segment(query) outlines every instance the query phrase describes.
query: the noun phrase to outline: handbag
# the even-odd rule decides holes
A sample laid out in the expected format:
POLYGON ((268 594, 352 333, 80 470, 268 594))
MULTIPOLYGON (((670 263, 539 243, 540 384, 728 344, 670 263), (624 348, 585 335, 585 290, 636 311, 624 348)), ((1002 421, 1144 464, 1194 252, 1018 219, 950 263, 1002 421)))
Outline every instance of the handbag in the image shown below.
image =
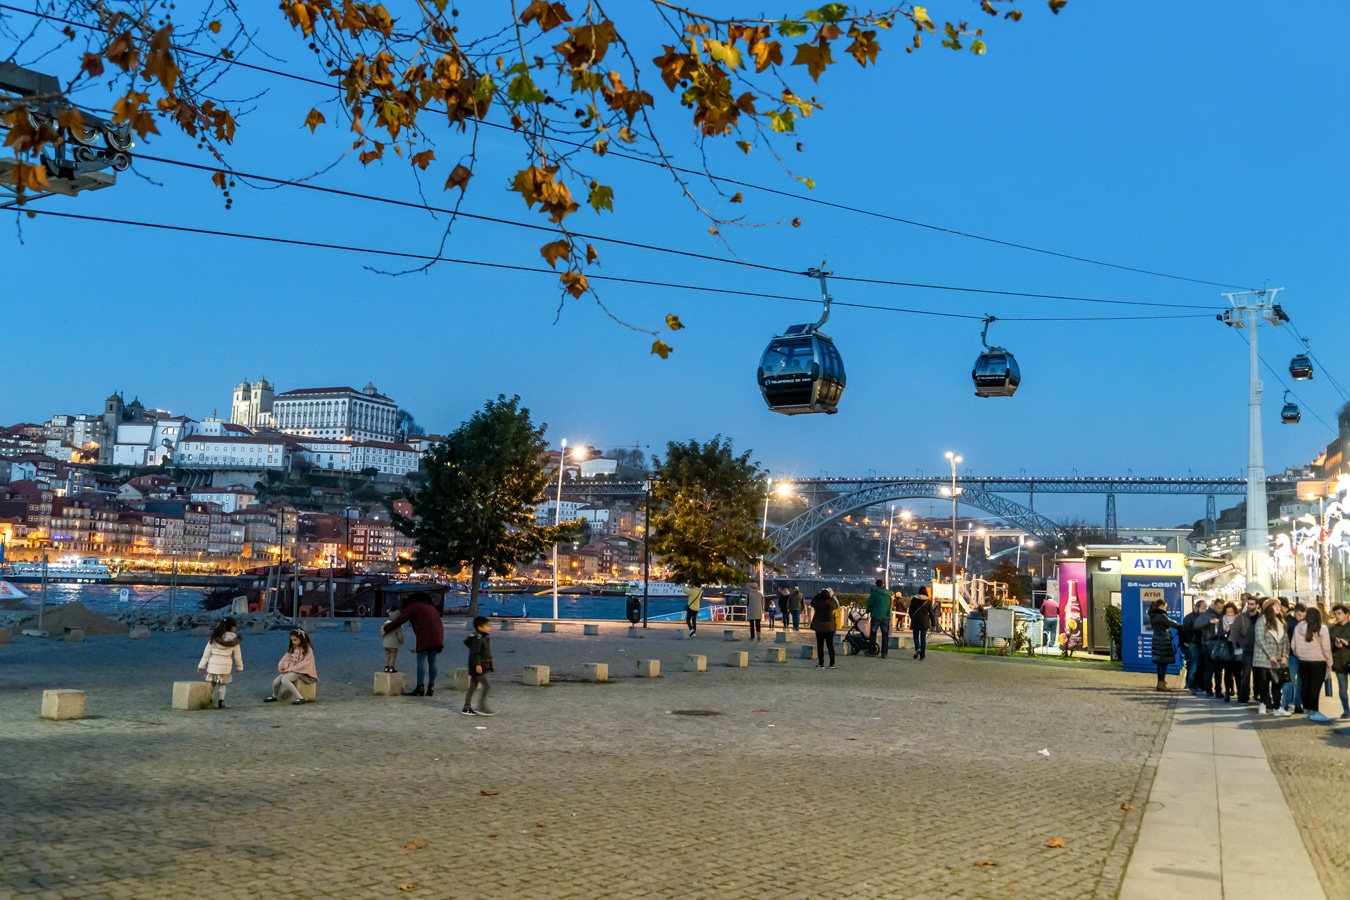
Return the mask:
POLYGON ((1289 683, 1291 680, 1291 673, 1288 665, 1284 665, 1275 670, 1275 676, 1278 684, 1283 685, 1289 683))
POLYGON ((1224 662, 1230 662, 1235 660, 1235 655, 1232 645, 1226 640, 1220 639, 1213 642, 1211 649, 1211 658, 1217 661, 1224 662))

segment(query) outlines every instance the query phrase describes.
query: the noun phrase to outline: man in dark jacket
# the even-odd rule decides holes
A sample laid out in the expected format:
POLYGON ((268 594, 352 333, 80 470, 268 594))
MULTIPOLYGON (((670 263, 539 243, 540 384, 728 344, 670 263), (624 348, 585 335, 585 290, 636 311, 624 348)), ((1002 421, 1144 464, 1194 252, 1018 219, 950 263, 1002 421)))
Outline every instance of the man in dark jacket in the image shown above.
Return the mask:
MULTIPOLYGON (((1192 624, 1192 639, 1200 645, 1200 662, 1197 669, 1200 679, 1196 692, 1211 697, 1215 696, 1214 683, 1217 678, 1221 678, 1221 664, 1212 658, 1212 639, 1217 633, 1221 615, 1217 614, 1213 607, 1198 613, 1192 624)), ((1217 599, 1215 605, 1219 606, 1217 599)))
POLYGON ((490 620, 482 615, 473 620, 474 632, 463 641, 468 650, 468 661, 467 666, 470 677, 470 685, 466 694, 462 714, 468 716, 480 715, 487 716, 495 715, 487 706, 487 698, 490 686, 486 676, 495 669, 490 647, 490 620), (478 710, 474 709, 471 702, 475 690, 481 686, 481 692, 478 710))
POLYGON ((1198 693, 1202 680, 1201 643, 1195 629, 1195 620, 1208 610, 1208 604, 1204 599, 1195 600, 1192 612, 1184 617, 1179 633, 1179 638, 1186 652, 1187 666, 1186 689, 1198 693))
POLYGON ((410 696, 432 696, 437 672, 437 658, 444 645, 444 631, 440 613, 435 608, 428 593, 419 591, 411 593, 404 602, 402 613, 382 627, 381 634, 400 628, 405 622, 410 622, 416 639, 415 649, 417 683, 410 696))
POLYGON ((1261 605, 1264 598, 1244 594, 1244 604, 1231 628, 1229 639, 1236 652, 1240 653, 1241 666, 1238 676, 1237 690, 1238 702, 1244 704, 1250 701, 1251 679, 1256 637, 1255 622, 1260 616, 1261 605))

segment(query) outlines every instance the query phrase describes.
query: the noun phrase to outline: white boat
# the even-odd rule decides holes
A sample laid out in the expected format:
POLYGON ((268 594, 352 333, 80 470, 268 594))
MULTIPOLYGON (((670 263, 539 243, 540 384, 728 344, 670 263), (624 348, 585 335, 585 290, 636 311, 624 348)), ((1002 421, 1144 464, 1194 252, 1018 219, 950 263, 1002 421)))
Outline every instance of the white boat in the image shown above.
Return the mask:
MULTIPOLYGON (((667 582, 653 582, 646 583, 647 596, 657 598, 686 598, 685 586, 679 584, 667 582)), ((640 580, 627 581, 626 595, 642 597, 644 589, 644 582, 640 580)))
MULTIPOLYGON (((89 584, 110 582, 112 577, 109 568, 97 557, 86 557, 76 558, 70 557, 51 562, 45 564, 46 578, 49 583, 78 583, 89 584)), ((7 566, 3 576, 10 580, 22 583, 34 583, 41 582, 44 573, 44 562, 14 562, 7 566)))
POLYGON ((25 599, 27 595, 6 581, 0 579, 0 600, 8 599, 13 600, 25 599))

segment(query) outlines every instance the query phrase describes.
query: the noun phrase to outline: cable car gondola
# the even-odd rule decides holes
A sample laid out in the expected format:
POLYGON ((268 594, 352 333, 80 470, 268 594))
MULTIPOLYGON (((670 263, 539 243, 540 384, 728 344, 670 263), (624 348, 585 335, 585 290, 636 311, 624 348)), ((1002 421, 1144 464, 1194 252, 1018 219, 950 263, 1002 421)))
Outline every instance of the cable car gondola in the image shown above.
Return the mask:
POLYGON ((986 339, 989 325, 997 320, 994 316, 985 317, 981 339, 985 349, 976 360, 972 373, 976 396, 982 397, 1012 397, 1020 384, 1020 370, 1013 354, 1002 347, 990 347, 986 339))
POLYGON ((787 415, 815 413, 835 414, 847 380, 843 361, 831 338, 819 331, 829 318, 831 298, 826 287, 826 272, 820 269, 810 269, 807 274, 820 279, 824 308, 822 316, 816 323, 790 326, 783 334, 774 337, 764 352, 759 365, 758 382, 764 399, 770 410, 787 415))
POLYGON ((1283 424, 1296 424, 1300 422, 1301 418, 1301 411, 1297 404, 1289 400, 1289 391, 1285 390, 1284 403, 1281 413, 1281 419, 1283 424))
POLYGON ((1289 368, 1290 373, 1295 380, 1311 380, 1313 377, 1313 366, 1309 356, 1303 352, 1293 357, 1290 363, 1289 368))

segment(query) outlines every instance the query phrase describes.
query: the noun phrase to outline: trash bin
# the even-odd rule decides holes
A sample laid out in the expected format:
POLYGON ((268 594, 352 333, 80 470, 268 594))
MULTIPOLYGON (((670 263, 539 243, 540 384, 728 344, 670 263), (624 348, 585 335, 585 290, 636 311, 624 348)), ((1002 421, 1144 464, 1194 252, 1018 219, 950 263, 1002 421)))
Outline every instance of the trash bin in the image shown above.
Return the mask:
POLYGON ((626 613, 629 622, 635 625, 641 620, 641 600, 635 597, 627 598, 626 613))

